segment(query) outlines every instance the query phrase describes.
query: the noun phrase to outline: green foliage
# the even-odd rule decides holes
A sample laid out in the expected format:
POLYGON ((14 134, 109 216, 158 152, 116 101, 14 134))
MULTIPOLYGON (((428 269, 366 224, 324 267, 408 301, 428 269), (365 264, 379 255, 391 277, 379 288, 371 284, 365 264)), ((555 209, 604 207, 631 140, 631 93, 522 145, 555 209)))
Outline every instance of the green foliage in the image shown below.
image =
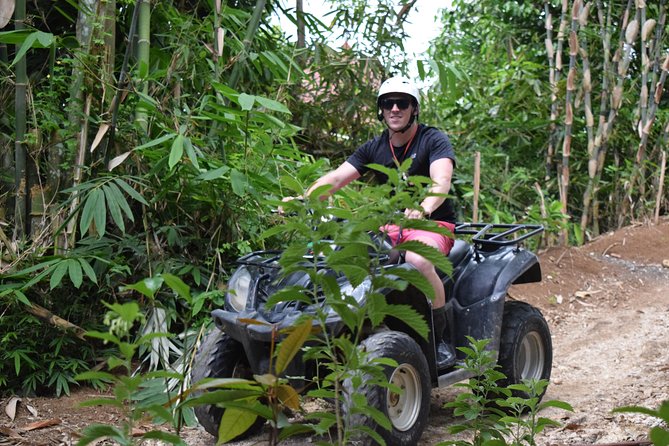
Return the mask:
POLYGON ((665 401, 655 410, 637 406, 630 406, 617 408, 612 411, 615 412, 622 412, 643 414, 660 420, 664 423, 664 426, 655 426, 650 429, 650 439, 655 446, 665 446, 669 445, 669 429, 666 427, 669 426, 669 401, 665 401))
POLYGON ((567 403, 556 400, 540 402, 548 384, 547 380, 527 380, 520 384, 513 384, 502 388, 496 383, 506 377, 496 369, 496 360, 493 352, 487 348, 490 340, 476 340, 468 337, 471 346, 458 348, 466 354, 464 365, 459 367, 475 375, 468 382, 455 385, 466 390, 457 396, 455 400, 444 405, 454 409, 454 415, 461 417, 465 420, 448 428, 451 434, 466 432, 473 434, 472 440, 447 441, 439 444, 445 445, 476 446, 536 445, 536 437, 548 426, 560 426, 555 420, 538 416, 540 412, 549 407, 572 411, 572 407, 567 403), (515 396, 513 391, 528 395, 527 399, 515 396))
MULTIPOLYGON (((274 201, 287 214, 282 223, 266 231, 265 238, 280 235, 289 241, 279 261, 283 275, 306 273, 310 279, 307 286, 286 288, 270 296, 266 305, 270 307, 284 301, 301 301, 310 305, 308 315, 286 333, 275 333, 286 337, 275 347, 272 343, 269 375, 255 376, 253 380, 219 379, 195 384, 189 391, 213 390, 189 400, 188 405, 217 403, 226 409, 221 422, 218 441, 222 443, 238 435, 254 423, 258 415, 268 419, 272 428, 270 443, 300 433, 326 434, 331 427, 336 429, 334 441, 338 444, 347 444, 360 430, 382 442, 381 437, 369 428, 344 424, 341 411, 342 383, 348 379, 354 388, 373 384, 401 392, 389 384, 383 366, 396 366, 393 361, 381 358, 369 362, 359 345, 367 334, 374 331, 390 317, 401 319, 417 337, 427 337, 429 330, 422 314, 411 306, 388 303, 386 296, 413 286, 432 297, 433 291, 423 276, 397 265, 384 265, 387 255, 374 240, 383 225, 392 222, 408 227, 435 228, 435 223, 407 219, 397 210, 415 206, 427 193, 429 180, 418 177, 408 178, 388 169, 389 183, 378 187, 346 188, 329 203, 318 199, 324 190, 316 189, 304 200, 274 201), (335 412, 317 412, 307 414, 308 424, 290 424, 283 413, 285 408, 296 410, 301 408, 297 391, 281 375, 301 350, 304 360, 315 361, 323 371, 308 387, 307 397, 334 399, 335 412), (340 317, 346 329, 336 336, 327 329, 326 321, 333 317, 340 317)), ((369 413, 380 426, 390 427, 389 421, 379 409, 369 405, 364 395, 352 391, 353 413, 369 413)), ((434 249, 421 244, 405 243, 397 248, 420 253, 448 273, 451 267, 447 260, 434 249)), ((303 173, 297 177, 283 177, 284 185, 292 195, 304 195, 306 186, 298 179, 311 173, 303 173)), ((270 325, 262 321, 244 319, 241 323, 270 325)))
POLYGON ((170 409, 169 401, 159 402, 149 399, 142 402, 138 397, 141 391, 155 380, 183 380, 183 375, 175 372, 159 371, 140 374, 133 374, 133 362, 139 349, 144 345, 148 345, 154 338, 167 335, 156 333, 143 336, 136 340, 132 339, 133 326, 145 319, 136 301, 123 304, 105 304, 108 308, 104 321, 109 328, 107 332, 91 331, 86 335, 115 346, 119 355, 110 355, 107 360, 108 371, 90 371, 79 374, 76 379, 80 381, 102 381, 113 385, 114 390, 112 398, 101 398, 84 402, 85 406, 100 405, 120 412, 120 421, 118 426, 94 424, 85 428, 77 445, 82 446, 97 442, 102 438, 109 437, 121 445, 133 445, 147 439, 158 439, 168 444, 186 445, 178 436, 156 429, 143 433, 138 439, 132 431, 135 423, 148 416, 153 419, 166 420, 176 427, 178 421, 170 409))

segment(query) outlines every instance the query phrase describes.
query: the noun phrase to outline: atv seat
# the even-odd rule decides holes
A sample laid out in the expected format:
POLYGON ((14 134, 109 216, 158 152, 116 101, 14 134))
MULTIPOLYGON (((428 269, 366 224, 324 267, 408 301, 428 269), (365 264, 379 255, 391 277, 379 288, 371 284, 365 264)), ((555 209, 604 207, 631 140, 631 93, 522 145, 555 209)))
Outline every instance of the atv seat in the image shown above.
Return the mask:
POLYGON ((466 241, 456 239, 452 248, 447 257, 453 266, 455 266, 460 263, 460 262, 466 255, 469 251, 469 245, 466 241))

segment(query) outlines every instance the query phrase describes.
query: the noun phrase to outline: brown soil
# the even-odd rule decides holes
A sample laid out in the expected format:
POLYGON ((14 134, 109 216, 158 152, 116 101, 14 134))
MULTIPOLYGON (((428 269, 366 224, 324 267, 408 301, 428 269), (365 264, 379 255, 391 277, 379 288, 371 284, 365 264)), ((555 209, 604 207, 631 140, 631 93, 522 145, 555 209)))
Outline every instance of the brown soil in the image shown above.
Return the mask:
MULTIPOLYGON (((551 384, 545 398, 566 401, 574 407, 573 412, 550 409, 541 414, 562 423, 562 427, 550 429, 536 438, 539 445, 598 444, 647 440, 648 430, 659 421, 640 415, 610 412, 614 408, 630 405, 657 408, 662 401, 669 400, 669 219, 663 219, 659 225, 640 224, 601 236, 583 247, 565 249, 555 248, 540 254, 544 278, 542 283, 517 286, 510 291, 511 298, 527 301, 541 309, 549 323, 552 333, 554 356, 551 384)), ((0 444, 51 445, 70 445, 76 442, 76 432, 94 422, 114 424, 119 416, 104 407, 80 408, 79 402, 98 396, 91 389, 78 389, 69 397, 56 399, 42 398, 22 398, 14 422, 0 411, 0 444), (35 428, 37 422, 54 423, 48 427, 35 428)), ((457 393, 455 388, 433 390, 430 421, 420 444, 433 445, 449 439, 445 426, 454 422, 452 411, 441 407, 457 393)), ((215 440, 200 428, 187 428, 182 436, 190 446, 211 446, 215 440)), ((233 443, 238 446, 266 444, 267 435, 263 434, 246 441, 233 443)), ((299 438, 282 443, 288 445, 312 445, 311 439, 299 438)), ((4 410, 9 400, 0 401, 4 410)))

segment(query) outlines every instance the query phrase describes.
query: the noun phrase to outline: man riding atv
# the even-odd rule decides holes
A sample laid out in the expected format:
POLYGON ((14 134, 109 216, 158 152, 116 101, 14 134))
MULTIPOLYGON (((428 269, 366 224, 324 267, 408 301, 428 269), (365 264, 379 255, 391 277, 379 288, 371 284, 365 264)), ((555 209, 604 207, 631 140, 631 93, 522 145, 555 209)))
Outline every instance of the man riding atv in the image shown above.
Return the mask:
MULTIPOLYGON (((441 131, 418 122, 420 107, 420 93, 416 85, 405 77, 398 76, 387 79, 380 87, 377 97, 378 119, 385 122, 387 128, 382 134, 363 144, 340 166, 319 178, 307 191, 307 194, 325 185, 330 185, 329 194, 333 193, 369 171, 368 165, 373 163, 396 169, 407 159, 413 160, 407 175, 428 176, 432 181, 431 194, 420 203, 420 209, 405 209, 405 215, 412 219, 430 219, 453 234, 456 220, 452 202, 447 196, 451 186, 452 174, 456 163, 454 151, 447 135, 441 131)), ((446 328, 445 293, 443 284, 433 264, 419 254, 408 251, 404 260, 413 266, 425 276, 433 288, 435 297, 432 308, 432 314, 437 345, 437 365, 440 370, 450 367, 455 363, 456 357, 453 347, 444 341, 443 334, 446 328)), ((444 255, 448 255, 455 240, 442 234, 418 229, 401 229, 393 224, 384 227, 394 244, 415 240, 440 250, 444 255)), ((383 183, 388 177, 375 170, 376 180, 383 183)))

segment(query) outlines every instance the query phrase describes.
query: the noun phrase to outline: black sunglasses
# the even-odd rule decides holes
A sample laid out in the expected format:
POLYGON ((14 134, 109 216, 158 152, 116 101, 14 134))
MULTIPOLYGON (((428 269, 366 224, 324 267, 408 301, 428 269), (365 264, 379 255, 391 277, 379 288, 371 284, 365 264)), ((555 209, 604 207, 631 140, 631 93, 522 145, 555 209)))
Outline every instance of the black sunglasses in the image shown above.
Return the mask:
POLYGON ((402 110, 406 110, 410 106, 412 101, 406 98, 384 98, 379 101, 379 106, 384 110, 392 110, 393 106, 397 105, 398 109, 402 110))

